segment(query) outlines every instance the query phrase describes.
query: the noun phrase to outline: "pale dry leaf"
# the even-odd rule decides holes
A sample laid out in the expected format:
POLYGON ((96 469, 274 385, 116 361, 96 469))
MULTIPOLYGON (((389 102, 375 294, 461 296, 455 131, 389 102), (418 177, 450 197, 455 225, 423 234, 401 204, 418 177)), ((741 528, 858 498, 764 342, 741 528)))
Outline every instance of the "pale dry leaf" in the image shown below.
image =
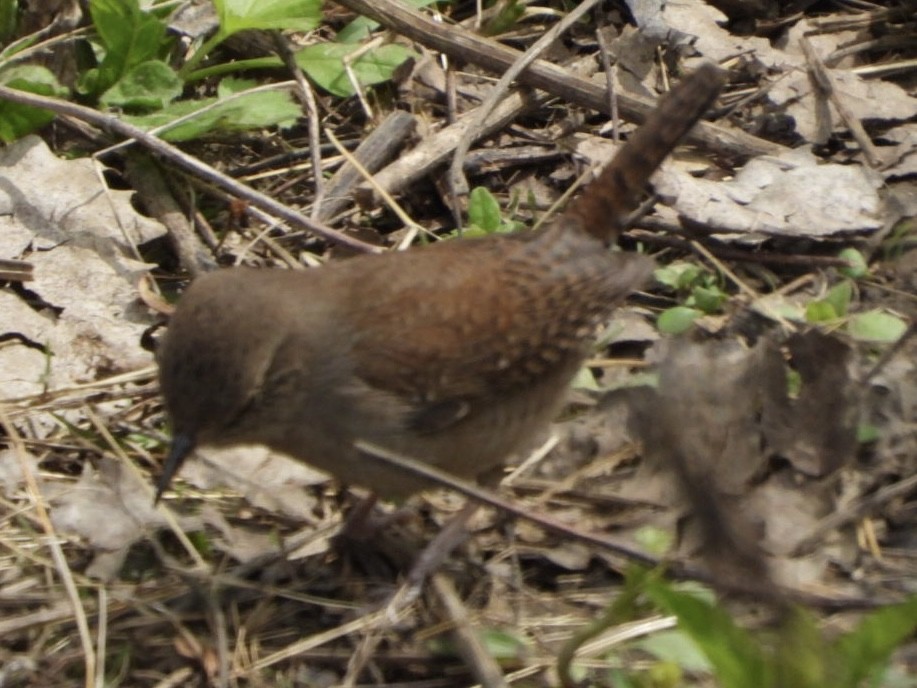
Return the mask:
MULTIPOLYGON (((785 110, 794 119, 796 132, 808 142, 823 144, 833 132, 847 131, 848 127, 838 114, 833 103, 813 86, 812 80, 806 69, 800 69, 789 74, 777 81, 767 93, 767 99, 776 106, 785 110)), ((851 71, 838 69, 829 69, 833 84, 843 102, 854 117, 861 121, 881 121, 900 122, 912 118, 917 112, 917 99, 896 84, 881 80, 866 80, 851 71)))
POLYGON ((799 63, 799 59, 774 48, 767 39, 753 36, 733 35, 726 27, 729 19, 721 11, 701 0, 680 0, 676 2, 667 2, 662 15, 662 20, 667 26, 694 37, 693 46, 703 59, 721 62, 740 56, 749 61, 753 61, 760 68, 773 69, 783 69, 799 63))
MULTIPOLYGON (((55 528, 61 534, 79 537, 94 550, 94 559, 86 570, 87 575, 104 580, 111 580, 117 576, 131 546, 145 537, 148 532, 161 528, 166 521, 154 505, 150 488, 134 471, 127 469, 121 461, 104 457, 95 465, 87 463, 79 480, 73 485, 47 484, 43 490, 52 504, 51 518, 55 528)), ((180 525, 186 530, 200 529, 197 519, 183 519, 180 525)))
MULTIPOLYGON (((81 476, 75 485, 46 484, 44 491, 52 504, 51 517, 57 532, 83 539, 93 550, 93 560, 85 570, 86 575, 103 580, 113 580, 119 575, 125 559, 134 543, 145 539, 149 532, 161 530, 167 523, 154 503, 150 486, 134 471, 126 468, 121 461, 104 457, 94 465, 87 463, 81 476)), ((204 525, 199 516, 177 516, 179 527, 185 532, 201 531, 204 525)))
POLYGON ((65 489, 58 487, 54 490, 58 494, 51 499, 54 506, 52 521, 59 532, 82 537, 93 547, 111 551, 127 547, 142 537, 148 528, 161 526, 165 521, 154 505, 149 486, 142 482, 135 472, 125 468, 121 461, 103 457, 97 464, 98 468, 87 462, 78 481, 65 489))
POLYGON ((879 148, 880 154, 887 165, 880 171, 886 179, 893 179, 917 174, 917 123, 909 123, 890 129, 882 134, 881 139, 894 145, 879 148))
POLYGON ((822 164, 807 148, 800 148, 775 156, 762 156, 751 160, 729 181, 716 181, 695 178, 674 166, 665 166, 656 179, 656 191, 669 201, 677 215, 737 236, 722 236, 726 240, 759 240, 765 236, 782 236, 829 238, 844 234, 870 232, 882 228, 881 201, 878 191, 882 184, 881 176, 859 165, 822 164))
POLYGON ((589 565, 593 558, 594 552, 592 547, 579 542, 571 541, 562 541, 551 547, 544 548, 543 554, 546 559, 566 571, 584 571, 589 565))
POLYGON ((609 323, 605 332, 601 337, 601 343, 609 345, 624 342, 653 342, 658 340, 661 336, 657 328, 652 325, 650 321, 642 311, 638 309, 625 307, 617 310, 609 323))
POLYGON ((579 157, 583 159, 589 167, 595 168, 597 174, 600 167, 614 157, 620 145, 608 139, 582 132, 577 132, 564 138, 564 145, 579 157))
POLYGON ((273 513, 281 513, 291 518, 309 522, 314 521, 313 512, 315 498, 307 488, 327 482, 328 476, 299 461, 261 446, 244 445, 230 448, 199 448, 196 453, 202 460, 188 461, 182 469, 181 478, 202 489, 212 489, 219 485, 226 485, 242 494, 250 504, 273 513))
MULTIPOLYGON (((628 25, 624 27, 619 37, 609 40, 609 50, 616 58, 615 67, 612 72, 617 92, 626 92, 646 97, 653 97, 655 93, 655 85, 658 81, 658 70, 656 62, 658 42, 652 40, 637 28, 628 25)), ((604 88, 606 83, 604 74, 595 73, 592 78, 604 88)))
POLYGON ((673 30, 664 22, 663 15, 664 0, 625 0, 633 18, 639 28, 640 32, 653 41, 660 43, 668 38, 673 30))
POLYGON ((213 504, 204 504, 199 516, 204 523, 218 531, 220 535, 212 540, 213 545, 222 551, 228 554, 240 563, 247 563, 281 551, 281 546, 274 531, 257 531, 250 527, 240 527, 232 525, 213 504))
MULTIPOLYGON (((23 473, 23 467, 17 452, 10 449, 0 449, 0 483, 7 498, 13 498, 15 493, 19 490, 20 486, 25 482, 25 477, 23 473)), ((38 458, 30 453, 26 452, 26 460, 34 475, 38 469, 38 458)))
POLYGON ((29 302, 5 291, 0 309, 5 316, 3 334, 10 348, 30 347, 31 353, 6 351, 0 358, 0 382, 5 394, 19 396, 86 381, 151 364, 150 355, 139 347, 140 336, 152 319, 137 297, 136 282, 151 268, 136 257, 136 246, 165 234, 163 226, 137 213, 130 205, 130 192, 111 190, 104 186, 92 160, 63 160, 55 157, 39 137, 26 137, 0 152, 0 258, 21 258, 25 254, 34 266, 34 280, 27 285, 32 297, 29 302))
POLYGON ((38 393, 49 387, 63 386, 69 378, 65 375, 61 375, 59 367, 51 368, 47 349, 51 349, 55 326, 53 314, 46 312, 38 312, 29 307, 24 300, 17 295, 8 291, 0 290, 0 320, 4 325, 2 334, 6 339, 0 346, 0 386, 4 398, 16 398, 38 393))
MULTIPOLYGON (((822 59, 826 59, 839 48, 869 40, 873 38, 868 28, 857 30, 835 31, 823 31, 811 23, 807 18, 803 17, 792 25, 788 30, 775 40, 774 46, 779 49, 798 66, 805 67, 808 61, 801 42, 805 39, 822 59)), ((832 67, 845 67, 854 66, 859 56, 855 53, 846 57, 832 67)))

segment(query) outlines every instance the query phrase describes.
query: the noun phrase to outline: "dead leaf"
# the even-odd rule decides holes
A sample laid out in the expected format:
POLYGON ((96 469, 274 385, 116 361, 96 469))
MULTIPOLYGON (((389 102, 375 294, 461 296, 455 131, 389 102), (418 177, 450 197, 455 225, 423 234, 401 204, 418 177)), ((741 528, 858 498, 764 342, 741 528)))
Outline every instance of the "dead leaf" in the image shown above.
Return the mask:
POLYGON ((251 505, 275 513, 283 513, 291 518, 310 523, 315 523, 313 511, 317 498, 306 488, 329 481, 327 475, 287 456, 256 445, 245 445, 225 449, 201 448, 196 451, 197 460, 189 460, 182 469, 182 479, 203 489, 211 489, 219 485, 227 485, 241 493, 251 505))
MULTIPOLYGON (((797 132, 809 143, 823 144, 834 131, 846 131, 847 127, 829 100, 815 88, 807 71, 800 70, 778 80, 768 92, 768 98, 774 105, 784 108, 794 119, 797 132)), ((902 122, 913 117, 917 109, 917 100, 896 84, 881 80, 866 80, 849 70, 829 69, 833 83, 844 103, 855 117, 860 120, 902 122)))
MULTIPOLYGON (((98 463, 98 469, 90 463, 85 464, 83 473, 75 484, 64 486, 57 484, 46 485, 45 491, 52 505, 51 518, 56 530, 63 534, 79 537, 97 551, 97 556, 86 572, 105 580, 110 580, 117 576, 129 548, 152 530, 162 527, 165 521, 153 503, 151 489, 135 472, 127 469, 122 462, 104 457, 98 463)), ((181 523, 186 530, 200 529, 197 519, 185 519, 181 523)))
MULTIPOLYGON (((13 498, 14 494, 25 481, 22 464, 16 451, 9 449, 2 449, 0 452, 0 484, 3 484, 4 494, 9 498, 13 498)), ((26 453, 26 459, 33 474, 38 471, 38 458, 29 453, 26 453)))
POLYGON ((1 334, 9 340, 0 354, 0 382, 6 394, 21 396, 95 379, 99 377, 151 364, 151 356, 139 346, 140 335, 152 319, 138 299, 136 285, 151 267, 138 258, 136 247, 165 233, 163 226, 137 213, 130 204, 131 192, 108 189, 91 159, 63 160, 54 156, 40 138, 28 136, 0 151, 0 258, 19 259, 25 254, 34 266, 34 280, 27 285, 29 300, 9 291, 0 292, 0 316, 5 325, 1 334))
POLYGON ((801 148, 776 156, 763 156, 750 160, 730 181, 716 181, 695 178, 673 166, 665 166, 656 181, 657 192, 671 200, 674 211, 686 219, 721 231, 725 241, 762 239, 766 236, 828 238, 847 233, 874 231, 882 227, 881 200, 877 190, 884 184, 879 175, 859 165, 822 164, 807 148, 801 148))

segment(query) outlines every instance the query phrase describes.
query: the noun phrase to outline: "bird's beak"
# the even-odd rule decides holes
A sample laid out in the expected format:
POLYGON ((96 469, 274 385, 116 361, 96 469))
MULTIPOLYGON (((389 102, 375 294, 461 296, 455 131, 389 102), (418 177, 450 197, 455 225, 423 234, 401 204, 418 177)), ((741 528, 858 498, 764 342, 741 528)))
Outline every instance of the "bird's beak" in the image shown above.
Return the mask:
POLYGON ((191 435, 183 433, 177 433, 173 437, 169 452, 164 464, 162 472, 157 483, 157 487, 154 502, 154 504, 158 504, 164 492, 169 486, 172 480, 194 448, 196 443, 194 439, 191 435))

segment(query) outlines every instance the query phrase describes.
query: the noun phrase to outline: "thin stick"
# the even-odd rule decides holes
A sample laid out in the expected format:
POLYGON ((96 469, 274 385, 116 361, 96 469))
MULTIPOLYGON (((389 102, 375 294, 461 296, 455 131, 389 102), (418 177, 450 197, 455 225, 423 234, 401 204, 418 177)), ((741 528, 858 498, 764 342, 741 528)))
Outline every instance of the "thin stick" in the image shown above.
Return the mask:
POLYGON ((861 123, 840 96, 834 78, 826 67, 809 40, 804 36, 801 40, 801 46, 805 54, 816 85, 817 89, 829 98, 859 145, 869 165, 874 169, 881 166, 881 160, 876 149, 861 123))
MULTIPOLYGON (((446 26, 439 25, 424 14, 399 2, 391 0, 336 0, 336 3, 376 21, 388 28, 427 47, 440 51, 463 62, 477 65, 494 73, 503 73, 519 59, 518 51, 454 25, 446 26)), ((545 91, 570 103, 609 114, 606 88, 559 66, 537 59, 519 75, 519 82, 545 91)), ((700 144, 717 153, 745 158, 765 154, 777 155, 786 151, 786 147, 731 129, 701 120, 685 138, 691 143, 700 144)), ((618 93, 618 102, 622 115, 627 119, 640 122, 654 109, 654 100, 627 93, 618 93)))
POLYGON ((467 195, 469 189, 462 168, 471 143, 487 118, 493 111, 497 104, 507 93, 520 74, 528 67, 564 32, 597 4, 600 0, 585 0, 568 13, 564 18, 548 31, 520 56, 502 75, 476 113, 474 123, 463 135, 456 148, 448 175, 452 197, 453 212, 458 215, 459 197, 467 195))
POLYGON ((65 101, 0 86, 0 99, 49 110, 58 114, 67 115, 137 141, 171 162, 237 197, 247 201, 252 205, 280 218, 292 225, 303 228, 331 242, 352 248, 357 251, 374 253, 379 252, 379 248, 348 236, 319 223, 265 195, 233 179, 166 142, 131 124, 89 108, 65 101))
POLYGON ((279 30, 272 33, 277 52, 286 67, 293 74, 296 85, 296 92, 306 111, 308 124, 308 134, 313 175, 314 195, 310 217, 314 220, 318 219, 324 194, 324 179, 322 173, 323 168, 321 154, 320 126, 318 109, 313 91, 303 71, 299 66, 289 45, 289 41, 279 30))
POLYGON ((606 86, 608 94, 609 108, 612 126, 612 140, 616 143, 620 143, 620 122, 617 101, 616 85, 614 78, 613 67, 610 60, 609 52, 601 26, 596 31, 596 37, 599 48, 599 53, 606 79, 606 86))

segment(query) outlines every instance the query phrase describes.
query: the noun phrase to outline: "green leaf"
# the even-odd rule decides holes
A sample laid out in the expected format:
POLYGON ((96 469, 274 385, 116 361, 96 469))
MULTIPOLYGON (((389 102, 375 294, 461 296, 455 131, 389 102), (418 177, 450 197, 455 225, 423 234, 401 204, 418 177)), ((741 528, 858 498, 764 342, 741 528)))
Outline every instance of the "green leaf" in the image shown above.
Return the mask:
POLYGON ((848 312, 853 290, 852 283, 847 280, 843 280, 829 290, 824 299, 826 302, 830 303, 838 317, 846 316, 848 312))
POLYGON ((165 107, 181 95, 184 84, 172 68, 162 61, 155 60, 140 64, 133 68, 121 79, 100 97, 100 103, 110 107, 117 107, 128 110, 153 110, 165 107))
POLYGON ((680 290, 692 285, 701 273, 700 268, 693 264, 685 262, 675 262, 654 271, 655 279, 662 284, 669 287, 674 290, 680 290))
POLYGON ((855 630, 841 637, 835 642, 833 655, 835 659, 833 666, 837 674, 836 680, 831 684, 843 688, 856 688, 868 677, 873 676, 884 667, 893 651, 910 637, 917 629, 917 595, 902 604, 882 608, 870 614, 862 620, 855 630))
POLYGON ((825 300, 817 300, 809 303, 806 307, 806 320, 811 323, 817 323, 830 322, 838 319, 838 315, 832 304, 825 300))
POLYGON ((288 91, 262 91, 254 93, 244 93, 232 98, 177 102, 162 110, 149 115, 124 118, 130 122, 145 129, 158 128, 200 110, 206 106, 213 106, 198 115, 160 133, 163 139, 174 142, 195 139, 212 132, 226 133, 273 126, 291 126, 301 114, 300 107, 291 97, 288 91))
POLYGON ((486 233, 492 233, 497 231, 502 223, 501 208, 496 198, 485 187, 475 187, 470 193, 468 209, 468 218, 470 224, 481 229, 486 233))
POLYGON ((867 423, 861 423, 857 426, 856 433, 856 439, 858 443, 863 444, 874 442, 878 440, 881 436, 881 432, 877 426, 867 423))
POLYGON ((691 287, 702 278, 704 271, 699 266, 692 264, 686 264, 679 277, 676 285, 678 289, 687 289, 691 287))
POLYGON ((663 661, 654 663, 648 668, 638 674, 638 681, 637 685, 641 688, 677 688, 683 685, 684 673, 678 665, 673 662, 663 661))
POLYGON ((848 262, 850 266, 839 269, 840 273, 850 278, 857 279, 865 276, 869 273, 867 261, 861 252, 854 248, 845 248, 840 252, 838 257, 848 262))
POLYGON ((693 287, 692 292, 694 303, 699 309, 708 314, 719 312, 728 297, 717 287, 707 287, 698 285, 693 287))
POLYGON ((798 398, 802 388, 802 377, 798 370, 788 368, 786 371, 786 382, 787 394, 789 398, 794 399, 798 398))
POLYGON ((871 310, 866 312, 856 314, 850 317, 847 324, 847 331, 856 340, 865 342, 884 343, 892 343, 896 341, 903 335, 907 328, 907 324, 900 318, 879 310, 871 310))
MULTIPOLYGON (((56 115, 51 111, 1 100, 0 105, 0 141, 8 143, 36 130, 53 121, 56 115)), ((30 65, 18 65, 0 72, 0 83, 10 88, 46 96, 67 96, 68 90, 61 86, 52 72, 45 67, 30 65)))
POLYGON ((657 320, 657 327, 661 333, 673 335, 680 334, 688 330, 693 324, 695 320, 703 315, 702 311, 684 306, 676 306, 663 311, 659 316, 657 320))
POLYGON ((801 608, 792 608, 785 610, 783 619, 777 631, 778 635, 772 646, 768 662, 773 666, 776 677, 775 685, 781 688, 823 688, 834 684, 826 680, 830 664, 830 660, 826 652, 825 642, 815 622, 810 614, 801 608))
POLYGON ((208 559, 213 556, 214 550, 211 540, 206 532, 202 531, 192 531, 186 533, 190 542, 191 542, 196 550, 206 559, 208 559))
POLYGON ((710 673, 712 669, 711 664, 697 645, 683 631, 675 629, 666 631, 657 632, 633 644, 656 658, 673 662, 685 670, 694 673, 710 673))
POLYGON ((672 549, 673 541, 673 537, 670 532, 661 528, 653 526, 643 526, 636 531, 635 538, 636 543, 642 548, 652 554, 661 558, 672 549))
POLYGON ((253 79, 237 77, 228 77, 221 80, 217 87, 217 94, 218 98, 227 98, 234 95, 241 94, 248 90, 258 87, 259 83, 253 79))
POLYGON ((0 45, 8 43, 14 36, 18 20, 18 0, 0 0, 0 45))
POLYGON ((91 78, 81 79, 81 85, 95 93, 105 91, 117 82, 131 69, 145 62, 156 59, 168 44, 165 24, 152 14, 140 10, 137 0, 90 0, 90 11, 93 23, 106 51, 98 70, 91 78))
POLYGON ((305 32, 314 29, 321 20, 321 0, 214 0, 220 23, 220 33, 224 38, 240 31, 256 29, 265 30, 288 30, 305 32))
POLYGON ((518 660, 529 652, 529 643, 523 634, 497 629, 484 629, 478 633, 486 650, 495 660, 518 660))
POLYGON ((524 3, 521 3, 516 0, 511 0, 502 4, 497 15, 490 19, 482 29, 482 33, 486 36, 496 36, 508 32, 524 14, 526 8, 524 3))
POLYGON ((678 618, 679 627, 695 642, 714 668, 719 685, 725 688, 764 688, 773 685, 772 670, 768 665, 757 642, 745 631, 734 624, 727 612, 711 603, 701 600, 692 594, 678 591, 661 581, 650 580, 645 591, 655 603, 678 618))
MULTIPOLYGON (((323 43, 305 47, 296 54, 296 62, 317 84, 332 94, 342 97, 348 97, 355 93, 354 87, 347 75, 344 66, 344 58, 354 53, 355 49, 354 45, 331 43, 323 43)), ((359 84, 364 87, 385 81, 390 79, 395 69, 407 59, 417 55, 409 49, 397 44, 386 44, 362 56, 351 63, 351 68, 359 84)))

